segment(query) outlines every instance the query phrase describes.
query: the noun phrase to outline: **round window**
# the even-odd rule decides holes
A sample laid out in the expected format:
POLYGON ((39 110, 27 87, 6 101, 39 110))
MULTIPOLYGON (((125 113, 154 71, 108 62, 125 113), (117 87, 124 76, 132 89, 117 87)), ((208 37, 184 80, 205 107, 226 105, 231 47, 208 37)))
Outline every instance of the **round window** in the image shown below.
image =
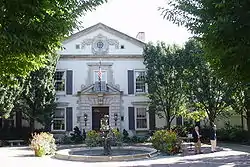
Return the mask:
POLYGON ((97 44, 97 48, 101 49, 102 47, 103 49, 104 43, 102 41, 98 41, 97 44))

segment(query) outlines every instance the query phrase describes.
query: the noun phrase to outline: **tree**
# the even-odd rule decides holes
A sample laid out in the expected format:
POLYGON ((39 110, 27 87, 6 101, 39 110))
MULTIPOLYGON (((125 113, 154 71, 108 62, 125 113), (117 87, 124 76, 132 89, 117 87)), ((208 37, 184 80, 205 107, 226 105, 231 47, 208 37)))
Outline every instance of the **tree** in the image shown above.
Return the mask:
MULTIPOLYGON (((187 67, 185 72, 186 74, 186 84, 185 82, 186 93, 190 106, 193 110, 197 110, 200 113, 205 112, 208 118, 211 126, 215 123, 216 118, 220 115, 224 114, 231 110, 231 105, 230 107, 232 101, 231 97, 233 90, 224 80, 215 75, 215 71, 211 68, 209 63, 204 59, 202 48, 197 41, 193 40, 187 42, 185 47, 183 56, 187 56, 189 62, 186 67, 187 67)), ((192 112, 188 115, 192 116, 192 112)))
POLYGON ((24 84, 24 91, 23 91, 18 99, 17 103, 15 104, 15 108, 16 112, 17 110, 21 111, 24 117, 24 118, 28 120, 30 124, 31 131, 34 131, 35 120, 45 126, 46 130, 50 127, 52 120, 53 110, 54 110, 56 106, 55 97, 56 97, 54 84, 54 77, 56 66, 57 58, 58 57, 53 55, 47 57, 49 61, 45 67, 38 70, 30 73, 30 75, 26 80, 24 84))
POLYGON ((30 1, 24 0, 2 0, 0 3, 0 65, 1 68, 0 73, 0 83, 3 82, 8 83, 14 81, 18 77, 28 76, 31 71, 35 71, 46 65, 46 55, 54 53, 56 49, 60 49, 60 42, 76 28, 78 28, 78 23, 77 19, 88 11, 92 11, 99 5, 107 1, 105 0, 34 0, 30 1))
POLYGON ((161 8, 163 17, 176 24, 185 26, 189 30, 202 42, 206 55, 210 63, 217 73, 228 81, 234 83, 239 83, 244 86, 245 106, 247 110, 246 114, 249 136, 250 139, 250 61, 250 54, 249 56, 250 49, 249 45, 250 41, 250 30, 249 32, 250 25, 249 21, 250 19, 250 15, 249 11, 250 1, 248 0, 235 1, 231 0, 226 1, 216 0, 172 0, 167 8, 161 8))
POLYGON ((151 43, 147 44, 144 49, 144 63, 147 69, 146 76, 146 82, 148 86, 148 91, 150 102, 150 112, 154 111, 158 116, 165 119, 167 128, 170 129, 171 123, 176 116, 181 110, 181 108, 184 104, 184 94, 182 84, 182 73, 183 71, 182 64, 180 64, 180 56, 178 52, 180 50, 175 46, 171 47, 166 45, 162 42, 163 43, 159 43, 155 46, 151 43))
POLYGON ((10 116, 10 112, 11 112, 14 106, 14 103, 18 97, 20 93, 23 90, 22 83, 19 82, 19 84, 14 85, 0 84, 0 118, 8 118, 10 116))
POLYGON ((240 83, 230 86, 235 88, 232 97, 232 101, 231 105, 235 112, 241 116, 241 124, 243 131, 244 129, 244 119, 247 119, 246 113, 247 113, 246 103, 245 92, 247 91, 243 89, 246 89, 244 85, 243 87, 240 83))

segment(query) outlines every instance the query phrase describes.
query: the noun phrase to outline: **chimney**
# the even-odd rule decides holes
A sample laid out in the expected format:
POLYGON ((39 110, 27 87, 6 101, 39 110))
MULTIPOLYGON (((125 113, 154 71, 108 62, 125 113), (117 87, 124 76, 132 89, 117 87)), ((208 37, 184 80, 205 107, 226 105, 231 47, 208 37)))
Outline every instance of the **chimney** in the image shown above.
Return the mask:
POLYGON ((145 32, 138 32, 137 37, 136 35, 136 39, 141 40, 139 41, 145 42, 145 32))

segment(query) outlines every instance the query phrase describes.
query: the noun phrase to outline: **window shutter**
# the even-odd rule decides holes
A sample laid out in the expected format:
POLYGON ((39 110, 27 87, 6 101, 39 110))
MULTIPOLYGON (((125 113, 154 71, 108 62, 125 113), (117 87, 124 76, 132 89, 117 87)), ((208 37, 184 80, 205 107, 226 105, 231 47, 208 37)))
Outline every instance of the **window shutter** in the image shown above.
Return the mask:
POLYGON ((134 71, 132 70, 128 70, 128 94, 134 94, 134 71))
POLYGON ((71 70, 67 70, 66 75, 66 94, 68 95, 72 95, 73 91, 73 71, 71 70))
POLYGON ((72 131, 73 129, 73 111, 72 107, 67 107, 66 110, 66 131, 72 131))
POLYGON ((156 126, 155 123, 155 112, 153 111, 149 111, 149 128, 150 130, 154 130, 156 126))
POLYGON ((129 130, 135 130, 135 111, 134 107, 128 107, 128 111, 129 123, 129 130))
POLYGON ((178 117, 176 117, 176 125, 182 125, 182 117, 180 116, 178 117))

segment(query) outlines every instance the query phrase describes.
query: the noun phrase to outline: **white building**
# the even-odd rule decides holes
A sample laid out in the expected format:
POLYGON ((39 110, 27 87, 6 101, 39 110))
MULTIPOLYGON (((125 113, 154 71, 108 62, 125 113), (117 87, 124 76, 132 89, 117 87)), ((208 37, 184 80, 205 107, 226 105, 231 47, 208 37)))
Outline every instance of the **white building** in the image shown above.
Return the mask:
POLYGON ((56 82, 57 97, 58 107, 55 114, 54 122, 52 126, 52 131, 71 131, 76 126, 87 131, 100 129, 100 121, 105 115, 109 115, 109 123, 112 128, 126 129, 131 133, 147 131, 151 128, 155 127, 155 116, 146 111, 148 99, 146 96, 147 91, 147 87, 144 82, 145 68, 142 54, 144 45, 145 33, 139 32, 136 39, 127 35, 101 23, 99 23, 73 35, 63 42, 63 50, 59 52, 61 55, 57 65, 56 82), (98 79, 98 75, 99 67, 101 67, 102 75, 101 85, 98 79))
MULTIPOLYGON (((149 129, 159 128, 165 126, 165 120, 159 118, 150 112, 146 112, 149 99, 146 97, 147 93, 147 86, 144 82, 145 68, 142 55, 143 51, 145 36, 144 32, 139 32, 136 38, 131 37, 104 24, 99 23, 73 35, 63 42, 63 50, 59 52, 60 56, 57 66, 57 71, 55 76, 56 82, 57 97, 58 107, 55 113, 54 120, 51 128, 52 132, 59 133, 63 133, 71 131, 76 126, 87 131, 100 129, 100 121, 105 115, 109 115, 109 122, 112 128, 126 129, 131 134, 147 133, 149 129), (99 65, 101 68, 102 73, 101 90, 98 79, 99 65), (101 67, 99 64, 101 59, 101 67)), ((5 123, 14 125, 21 124, 25 127, 29 126, 28 122, 24 120, 20 121, 18 117, 14 117, 4 121, 0 117, 0 130, 5 123)), ((172 121, 172 124, 183 124, 182 118, 172 121)), ((238 116, 231 120, 235 125, 240 123, 238 116)), ((40 129, 41 125, 36 123, 35 129, 40 129)), ((223 121, 218 122, 219 127, 223 127, 223 121)))

